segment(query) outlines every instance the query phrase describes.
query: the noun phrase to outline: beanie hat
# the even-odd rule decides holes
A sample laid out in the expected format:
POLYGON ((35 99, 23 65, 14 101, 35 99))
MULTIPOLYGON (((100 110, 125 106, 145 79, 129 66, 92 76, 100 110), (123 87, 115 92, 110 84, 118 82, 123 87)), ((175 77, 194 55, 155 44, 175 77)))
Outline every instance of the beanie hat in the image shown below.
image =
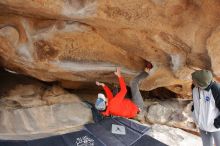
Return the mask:
POLYGON ((95 104, 96 109, 101 111, 106 109, 106 102, 107 102, 106 98, 104 94, 99 93, 98 96, 98 97, 95 104))
POLYGON ((152 63, 148 62, 147 61, 146 68, 150 69, 154 68, 153 67, 152 63))
POLYGON ((196 71, 191 74, 192 76, 192 80, 197 83, 199 87, 203 88, 207 88, 210 84, 213 78, 213 77, 212 73, 208 70, 200 70, 196 71))

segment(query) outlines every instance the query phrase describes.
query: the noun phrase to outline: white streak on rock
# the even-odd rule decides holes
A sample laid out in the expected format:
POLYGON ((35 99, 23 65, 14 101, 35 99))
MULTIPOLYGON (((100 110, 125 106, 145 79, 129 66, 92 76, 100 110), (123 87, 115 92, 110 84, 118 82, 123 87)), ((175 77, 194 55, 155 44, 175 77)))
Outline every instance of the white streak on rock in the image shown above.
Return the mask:
MULTIPOLYGON (((118 66, 113 64, 103 63, 81 63, 66 61, 61 62, 55 61, 56 62, 51 62, 52 64, 65 70, 72 71, 80 71, 78 72, 85 71, 115 71, 118 66)), ((121 70, 122 73, 129 74, 136 74, 136 72, 132 71, 122 67, 121 70)))

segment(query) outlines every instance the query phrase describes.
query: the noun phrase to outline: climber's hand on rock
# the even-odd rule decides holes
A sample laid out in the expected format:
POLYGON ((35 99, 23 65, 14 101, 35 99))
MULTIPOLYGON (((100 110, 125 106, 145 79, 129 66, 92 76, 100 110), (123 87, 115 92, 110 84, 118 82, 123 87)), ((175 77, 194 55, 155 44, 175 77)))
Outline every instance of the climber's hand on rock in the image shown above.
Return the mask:
POLYGON ((116 72, 114 72, 115 75, 119 77, 121 77, 121 68, 119 67, 117 67, 116 72))
POLYGON ((104 87, 105 85, 106 84, 96 81, 96 85, 99 86, 100 86, 104 87))

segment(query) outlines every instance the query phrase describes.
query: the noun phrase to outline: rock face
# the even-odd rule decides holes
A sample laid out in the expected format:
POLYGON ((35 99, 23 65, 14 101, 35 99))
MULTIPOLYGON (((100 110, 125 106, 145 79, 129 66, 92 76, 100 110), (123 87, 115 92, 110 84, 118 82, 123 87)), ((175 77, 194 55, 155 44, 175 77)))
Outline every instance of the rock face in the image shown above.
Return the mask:
MULTIPOLYGON (((32 139, 54 135, 61 133, 65 133, 71 131, 76 131, 82 128, 84 124, 86 124, 93 121, 91 109, 83 102, 80 97, 74 94, 68 92, 56 85, 52 86, 48 86, 42 83, 36 82, 36 81, 31 84, 19 84, 15 85, 12 89, 7 91, 4 95, 1 93, 0 104, 0 139, 32 139)), ((7 82, 4 84, 8 84, 7 82)))
POLYGON ((0 130, 1 128, 0 137, 2 139, 27 139, 27 138, 31 139, 35 138, 44 137, 52 134, 56 135, 58 133, 72 131, 76 131, 82 128, 84 124, 92 121, 92 117, 91 110, 85 105, 81 102, 73 102, 75 103, 61 104, 56 104, 49 106, 42 106, 24 109, 8 110, 0 110, 0 115, 1 119, 0 130))
POLYGON ((1 128, 0 137, 2 139, 31 139, 35 138, 44 137, 52 134, 56 135, 58 133, 72 131, 76 131, 82 128, 84 124, 92 121, 92 117, 91 110, 83 104, 79 102, 78 103, 74 103, 64 104, 56 104, 49 106, 43 106, 24 109, 8 110, 0 110, 0 115, 1 119, 0 130, 1 128), (84 111, 80 113, 79 109, 84 111))
POLYGON ((198 132, 198 130, 192 118, 191 111, 192 103, 189 101, 185 101, 169 100, 159 101, 145 100, 145 105, 147 106, 146 118, 146 122, 153 123, 161 124, 166 125, 173 127, 177 127, 195 134, 199 133, 198 132))
POLYGON ((97 80, 103 81, 111 83, 116 81, 112 73, 116 66, 121 66, 123 74, 128 82, 135 74, 143 69, 147 61, 153 62, 154 68, 148 78, 142 83, 142 89, 149 90, 159 87, 166 87, 176 93, 189 96, 189 87, 191 83, 190 74, 195 69, 208 69, 212 70, 216 78, 220 77, 219 61, 218 56, 219 50, 220 2, 215 0, 178 0, 174 1, 162 0, 55 0, 0 0, 0 54, 1 66, 10 70, 37 78, 44 81, 58 81, 62 82, 71 81, 89 82, 97 80))
POLYGON ((190 134, 182 130, 163 125, 158 125, 156 124, 152 126, 150 131, 148 132, 148 136, 149 135, 170 146, 189 146, 196 145, 200 146, 202 145, 202 141, 201 138, 192 134, 190 134))

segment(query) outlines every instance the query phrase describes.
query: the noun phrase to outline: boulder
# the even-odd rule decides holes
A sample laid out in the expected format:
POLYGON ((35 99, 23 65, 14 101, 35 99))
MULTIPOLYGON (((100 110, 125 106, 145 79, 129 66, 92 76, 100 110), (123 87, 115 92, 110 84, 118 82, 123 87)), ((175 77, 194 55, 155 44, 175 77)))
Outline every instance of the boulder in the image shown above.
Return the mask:
POLYGON ((156 124, 151 127, 147 134, 160 141, 170 146, 183 146, 200 145, 198 146, 202 145, 202 141, 200 137, 197 136, 186 132, 180 129, 171 127, 164 125, 160 125, 156 124))
POLYGON ((82 128, 84 124, 92 121, 92 114, 90 109, 84 103, 80 102, 73 102, 71 103, 66 103, 56 104, 48 106, 48 105, 29 108, 24 108, 11 110, 3 109, 0 110, 0 139, 32 139, 49 136, 50 135, 55 135, 59 133, 71 131, 76 131, 82 128))
POLYGON ((208 69, 213 71, 217 80, 219 76, 218 58, 220 14, 220 2, 204 0, 202 1, 178 0, 174 1, 162 0, 104 0, 100 1, 94 0, 56 0, 56 3, 52 0, 4 0, 0 2, 0 62, 2 67, 17 73, 31 76, 44 81, 56 81, 61 82, 66 85, 64 81, 71 82, 93 82, 97 80, 115 84, 116 80, 112 73, 116 66, 121 66, 123 75, 127 82, 145 67, 147 62, 151 62, 155 66, 148 78, 144 80, 141 88, 148 91, 160 87, 166 87, 183 96, 190 94, 191 74, 195 69, 208 69))

